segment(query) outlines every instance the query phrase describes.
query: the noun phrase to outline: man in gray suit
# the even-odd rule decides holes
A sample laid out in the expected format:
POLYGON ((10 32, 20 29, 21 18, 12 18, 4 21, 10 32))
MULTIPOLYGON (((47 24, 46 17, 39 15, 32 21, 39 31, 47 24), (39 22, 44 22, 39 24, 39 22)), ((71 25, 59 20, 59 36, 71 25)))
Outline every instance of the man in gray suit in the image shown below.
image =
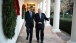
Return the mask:
POLYGON ((41 12, 41 9, 38 9, 38 13, 35 14, 35 22, 36 22, 36 38, 37 38, 37 42, 39 42, 39 31, 41 36, 40 37, 41 37, 41 43, 43 43, 43 40, 44 40, 44 20, 49 20, 49 18, 46 17, 46 15, 44 13, 41 12), (40 31, 41 31, 41 32, 40 31))

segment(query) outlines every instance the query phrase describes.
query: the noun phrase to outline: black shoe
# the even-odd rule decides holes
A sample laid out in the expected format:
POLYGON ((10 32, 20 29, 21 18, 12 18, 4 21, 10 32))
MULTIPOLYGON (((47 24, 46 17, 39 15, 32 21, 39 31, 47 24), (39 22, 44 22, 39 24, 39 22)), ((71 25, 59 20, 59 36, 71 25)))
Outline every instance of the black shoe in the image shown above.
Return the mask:
POLYGON ((40 42, 43 43, 43 41, 40 42))
POLYGON ((26 40, 28 40, 28 37, 26 37, 26 40))
POLYGON ((29 43, 32 43, 32 41, 29 41, 29 43))
POLYGON ((39 40, 36 41, 39 43, 39 40))

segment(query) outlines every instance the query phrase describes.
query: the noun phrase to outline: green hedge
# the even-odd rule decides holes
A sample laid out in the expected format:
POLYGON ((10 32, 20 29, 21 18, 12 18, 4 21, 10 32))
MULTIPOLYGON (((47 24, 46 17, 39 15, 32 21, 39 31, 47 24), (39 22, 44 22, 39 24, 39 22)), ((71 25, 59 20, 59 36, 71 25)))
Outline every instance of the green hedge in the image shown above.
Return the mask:
POLYGON ((71 34, 71 29, 72 21, 70 20, 65 20, 61 19, 60 21, 60 25, 59 28, 64 31, 70 34, 71 34))
POLYGON ((25 11, 23 7, 22 8, 22 19, 24 19, 25 11))
POLYGON ((2 13, 3 11, 2 17, 3 15, 3 31, 6 38, 11 39, 12 39, 12 38, 15 34, 16 21, 16 12, 14 6, 14 1, 12 0, 3 0, 3 9, 2 13))
MULTIPOLYGON (((70 34, 71 34, 71 27, 72 21, 71 20, 61 19, 60 18, 60 22, 59 29, 60 29, 70 34)), ((50 23, 52 26, 53 24, 53 18, 51 16, 50 23)))
POLYGON ((50 21, 50 25, 54 26, 53 25, 53 18, 51 16, 50 21))

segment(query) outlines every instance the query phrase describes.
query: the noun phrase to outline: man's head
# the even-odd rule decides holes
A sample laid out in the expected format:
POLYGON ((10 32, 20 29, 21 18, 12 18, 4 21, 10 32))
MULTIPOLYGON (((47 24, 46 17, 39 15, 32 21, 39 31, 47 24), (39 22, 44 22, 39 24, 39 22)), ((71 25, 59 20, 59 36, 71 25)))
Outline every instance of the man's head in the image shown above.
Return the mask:
POLYGON ((33 11, 33 6, 30 6, 30 11, 33 11))
POLYGON ((39 7, 38 12, 39 13, 41 13, 41 9, 39 7))

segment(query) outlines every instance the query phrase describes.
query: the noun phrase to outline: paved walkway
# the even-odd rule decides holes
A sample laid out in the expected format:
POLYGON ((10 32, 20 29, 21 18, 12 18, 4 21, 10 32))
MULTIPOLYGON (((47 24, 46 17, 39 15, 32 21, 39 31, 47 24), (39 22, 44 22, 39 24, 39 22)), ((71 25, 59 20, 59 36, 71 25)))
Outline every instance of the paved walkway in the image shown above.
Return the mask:
MULTIPOLYGON (((71 37, 66 34, 63 33, 65 32, 60 32, 56 33, 52 32, 52 28, 49 26, 45 26, 44 35, 44 43, 67 43, 67 42, 70 38, 71 37)), ((30 41, 26 40, 26 28, 24 23, 22 27, 22 28, 17 41, 16 43, 28 43, 30 41)), ((35 27, 33 30, 33 39, 32 43, 37 43, 36 40, 37 42, 35 32, 35 27)))

